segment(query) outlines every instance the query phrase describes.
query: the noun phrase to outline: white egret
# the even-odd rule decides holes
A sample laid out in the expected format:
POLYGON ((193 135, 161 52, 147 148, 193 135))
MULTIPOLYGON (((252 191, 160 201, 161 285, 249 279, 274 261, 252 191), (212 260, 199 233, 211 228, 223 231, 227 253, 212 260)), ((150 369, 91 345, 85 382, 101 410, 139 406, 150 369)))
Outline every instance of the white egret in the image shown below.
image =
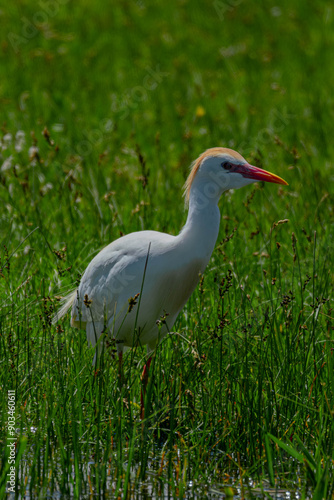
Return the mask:
MULTIPOLYGON (((150 355, 158 343, 171 329, 178 315, 197 285, 199 278, 204 272, 214 248, 218 235, 220 220, 218 203, 222 193, 228 189, 239 188, 258 181, 287 184, 284 180, 274 174, 250 165, 239 153, 227 148, 216 147, 209 149, 200 155, 192 164, 190 174, 185 184, 185 199, 189 207, 187 221, 180 233, 175 236, 159 232, 146 230, 129 234, 114 241, 97 254, 89 264, 82 277, 78 288, 70 295, 55 317, 56 322, 72 307, 71 326, 86 330, 87 341, 95 347, 103 331, 115 339, 120 362, 124 348, 146 344, 150 355)), ((146 379, 151 357, 149 357, 142 376, 146 379)), ((98 342, 98 353, 104 344, 98 342)))

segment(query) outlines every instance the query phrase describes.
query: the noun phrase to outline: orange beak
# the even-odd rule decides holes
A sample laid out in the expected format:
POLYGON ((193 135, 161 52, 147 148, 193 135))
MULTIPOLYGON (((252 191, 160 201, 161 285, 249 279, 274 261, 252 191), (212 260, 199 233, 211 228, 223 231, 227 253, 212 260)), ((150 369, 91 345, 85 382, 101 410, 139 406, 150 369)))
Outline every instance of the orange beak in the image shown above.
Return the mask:
POLYGON ((253 166, 249 164, 244 164, 242 165, 238 165, 234 171, 241 174, 243 177, 253 179, 258 181, 262 181, 276 183, 285 185, 289 184, 284 180, 278 176, 260 168, 253 166))

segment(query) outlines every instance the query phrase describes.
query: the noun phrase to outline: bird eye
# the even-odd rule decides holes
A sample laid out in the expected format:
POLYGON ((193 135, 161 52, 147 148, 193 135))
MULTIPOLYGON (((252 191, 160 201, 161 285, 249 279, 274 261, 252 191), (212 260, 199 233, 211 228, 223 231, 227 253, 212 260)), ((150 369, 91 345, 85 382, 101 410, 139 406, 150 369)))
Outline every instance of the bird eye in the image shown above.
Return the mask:
POLYGON ((230 162, 226 161, 221 163, 222 168, 224 168, 226 170, 230 170, 232 168, 232 164, 230 162))

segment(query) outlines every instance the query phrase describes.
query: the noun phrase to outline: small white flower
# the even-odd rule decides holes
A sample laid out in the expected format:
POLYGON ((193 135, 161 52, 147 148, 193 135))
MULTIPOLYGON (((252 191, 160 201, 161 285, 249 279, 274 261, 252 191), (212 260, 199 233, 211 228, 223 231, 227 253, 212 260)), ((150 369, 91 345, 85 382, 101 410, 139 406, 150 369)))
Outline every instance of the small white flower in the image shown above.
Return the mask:
POLYGON ((12 142, 12 134, 8 133, 4 135, 2 140, 1 149, 3 151, 7 149, 10 145, 12 142))
POLYGON ((8 133, 4 135, 3 140, 3 141, 8 143, 9 145, 12 141, 12 134, 8 133))
POLYGON ((39 150, 37 146, 31 146, 29 149, 29 157, 30 161, 34 160, 36 157, 37 155, 38 157, 39 150))
POLYGON ((21 130, 18 130, 15 136, 15 149, 17 152, 21 152, 23 150, 25 143, 25 132, 21 130))
POLYGON ((48 193, 47 192, 53 189, 53 184, 51 183, 46 183, 45 185, 41 187, 41 191, 40 189, 42 195, 44 196, 48 193))
POLYGON ((4 161, 0 169, 1 172, 4 172, 11 169, 12 165, 12 161, 13 159, 12 155, 11 155, 4 161))

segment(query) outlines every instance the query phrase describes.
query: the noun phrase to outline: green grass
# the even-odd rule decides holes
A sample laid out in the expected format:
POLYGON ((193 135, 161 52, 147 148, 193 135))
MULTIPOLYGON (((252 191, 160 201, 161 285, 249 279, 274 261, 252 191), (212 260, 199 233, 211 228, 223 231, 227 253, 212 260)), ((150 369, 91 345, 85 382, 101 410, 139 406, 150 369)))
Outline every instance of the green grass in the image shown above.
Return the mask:
POLYGON ((15 390, 16 490, 23 495, 26 488, 34 498, 60 493, 67 498, 94 494, 114 498, 168 495, 174 498, 232 495, 240 488, 245 496, 275 498, 279 489, 298 492, 301 498, 333 498, 334 427, 333 282, 333 64, 334 12, 329 2, 231 2, 170 1, 166 5, 149 2, 52 2, 43 5, 21 0, 0 9, 0 87, 1 130, 0 141, 0 407, 1 472, 0 496, 4 495, 9 464, 8 390, 15 390), (129 352, 124 359, 124 385, 119 382, 117 357, 112 345, 104 352, 98 367, 92 367, 93 350, 87 347, 84 333, 70 327, 68 316, 55 328, 50 321, 60 297, 73 288, 86 266, 99 249, 122 234, 147 228, 176 234, 185 222, 181 189, 191 162, 206 148, 220 145, 235 148, 252 162, 285 178, 290 186, 258 185, 223 195, 220 205, 223 216, 217 245, 201 283, 178 318, 172 332, 156 351, 146 402, 145 423, 140 422, 140 379, 145 353, 141 348, 129 352))

